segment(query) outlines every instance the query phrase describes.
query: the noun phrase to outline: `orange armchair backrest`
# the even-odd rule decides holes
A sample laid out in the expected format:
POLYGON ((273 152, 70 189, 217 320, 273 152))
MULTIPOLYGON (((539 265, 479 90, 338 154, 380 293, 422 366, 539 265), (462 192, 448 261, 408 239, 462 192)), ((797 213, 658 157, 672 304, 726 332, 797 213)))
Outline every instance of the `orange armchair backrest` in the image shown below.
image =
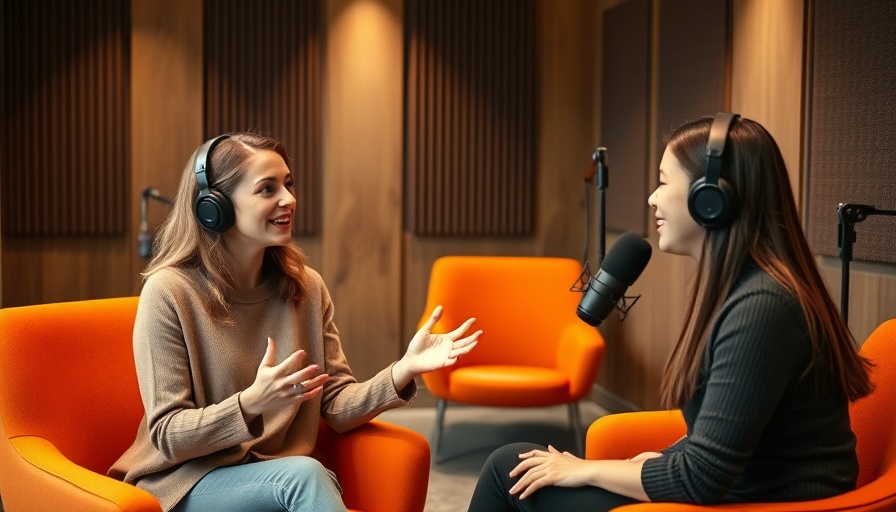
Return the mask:
POLYGON ((0 402, 0 420, 8 437, 36 436, 48 439, 71 461, 102 475, 133 441, 143 410, 136 377, 132 346, 132 337, 138 297, 128 297, 0 309, 0 402))
POLYGON ((556 363, 557 347, 563 327, 580 322, 574 313, 582 295, 569 291, 582 269, 577 261, 565 258, 492 256, 446 256, 435 261, 431 273, 426 306, 421 323, 426 320, 435 306, 441 304, 445 311, 437 329, 441 332, 458 325, 469 317, 478 318, 473 329, 482 329, 484 333, 476 349, 458 361, 457 367, 495 363, 514 365, 553 367, 556 363))
POLYGON ((896 319, 891 319, 880 325, 866 340, 861 348, 861 353, 876 365, 871 375, 876 387, 872 394, 851 404, 850 415, 852 429, 857 437, 857 455, 859 460, 860 472, 857 485, 861 487, 878 477, 884 470, 896 464, 896 319))

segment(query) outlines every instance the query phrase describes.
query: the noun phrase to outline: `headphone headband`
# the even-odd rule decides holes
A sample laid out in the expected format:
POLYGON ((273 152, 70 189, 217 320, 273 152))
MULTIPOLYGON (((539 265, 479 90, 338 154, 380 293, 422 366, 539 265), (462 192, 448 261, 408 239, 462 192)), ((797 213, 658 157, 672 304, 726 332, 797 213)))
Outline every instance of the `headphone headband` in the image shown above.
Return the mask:
POLYGON ((725 112, 719 112, 715 117, 712 124, 707 144, 706 151, 707 161, 705 182, 713 185, 719 182, 721 171, 722 157, 727 140, 730 128, 734 121, 740 117, 739 115, 725 112))
POLYGON ((195 167, 195 172, 200 190, 200 196, 206 195, 210 189, 206 172, 211 155, 216 146, 231 136, 224 134, 216 137, 207 141, 201 146, 196 158, 195 167))
POLYGON ((691 185, 688 196, 688 208, 693 218, 707 229, 724 227, 734 218, 738 206, 736 196, 728 183, 721 178, 722 158, 732 124, 741 116, 732 113, 718 112, 711 125, 705 152, 707 159, 705 176, 698 179, 691 185))

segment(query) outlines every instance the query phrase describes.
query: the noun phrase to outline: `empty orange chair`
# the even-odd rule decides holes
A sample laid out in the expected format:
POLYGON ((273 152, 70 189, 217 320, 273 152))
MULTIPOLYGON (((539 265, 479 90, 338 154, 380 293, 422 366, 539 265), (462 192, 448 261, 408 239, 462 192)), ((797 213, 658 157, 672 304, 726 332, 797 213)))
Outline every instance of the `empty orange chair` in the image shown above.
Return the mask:
POLYGON ((474 328, 484 330, 479 345, 452 366, 422 375, 425 385, 438 399, 434 449, 438 453, 447 402, 452 401, 481 406, 532 407, 568 404, 569 414, 579 453, 583 452, 584 437, 577 402, 587 395, 592 386, 604 352, 604 341, 597 330, 578 319, 575 312, 581 295, 570 291, 580 273, 581 265, 573 259, 544 257, 448 256, 437 259, 432 268, 422 325, 437 305, 444 306, 444 313, 433 332, 442 332, 470 317, 477 318, 474 328))
MULTIPOLYGON (((139 488, 105 476, 107 469, 131 444, 143 415, 132 348, 132 334, 138 298, 130 297, 0 309, 0 496, 6 512, 49 510, 96 511, 161 511, 160 505, 153 496, 139 488)), ((430 453, 426 438, 410 430, 381 422, 373 422, 341 435, 322 425, 314 455, 337 475, 343 488, 343 499, 349 509, 377 512, 422 512, 428 485, 430 453)))
MULTIPOLYGON (((856 448, 860 471, 856 489, 837 496, 811 501, 774 503, 726 504, 708 506, 666 503, 643 503, 625 506, 617 510, 628 512, 690 512, 714 510, 773 511, 781 512, 896 511, 896 319, 891 319, 879 326, 862 345, 861 352, 875 364, 872 377, 876 387, 874 392, 850 405, 851 426, 857 438, 856 448)), ((679 411, 652 411, 611 415, 603 417, 594 422, 588 430, 586 455, 588 459, 625 459, 646 451, 658 451, 670 445, 686 432, 684 421, 679 411)))

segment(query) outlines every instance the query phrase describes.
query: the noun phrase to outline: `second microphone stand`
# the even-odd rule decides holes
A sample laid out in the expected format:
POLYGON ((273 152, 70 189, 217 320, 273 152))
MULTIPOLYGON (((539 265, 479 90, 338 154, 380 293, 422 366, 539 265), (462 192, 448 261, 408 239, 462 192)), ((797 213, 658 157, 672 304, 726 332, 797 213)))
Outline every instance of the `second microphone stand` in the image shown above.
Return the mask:
POLYGON ((590 232, 588 222, 589 217, 588 213, 588 204, 589 186, 596 177, 600 201, 600 213, 598 221, 598 268, 601 264, 606 252, 606 189, 608 186, 608 176, 607 151, 605 147, 599 147, 594 152, 592 156, 592 163, 586 172, 584 177, 586 188, 586 206, 585 204, 586 216, 585 227, 586 233, 585 240, 586 240, 583 258, 583 263, 587 261, 588 243, 587 245, 588 236, 590 232))
POLYGON ((842 262, 841 279, 841 316, 844 322, 848 324, 849 283, 850 279, 849 266, 853 256, 853 245, 856 240, 855 224, 864 220, 871 215, 896 216, 896 210, 881 210, 869 205, 846 203, 839 203, 838 208, 838 240, 839 256, 842 262))

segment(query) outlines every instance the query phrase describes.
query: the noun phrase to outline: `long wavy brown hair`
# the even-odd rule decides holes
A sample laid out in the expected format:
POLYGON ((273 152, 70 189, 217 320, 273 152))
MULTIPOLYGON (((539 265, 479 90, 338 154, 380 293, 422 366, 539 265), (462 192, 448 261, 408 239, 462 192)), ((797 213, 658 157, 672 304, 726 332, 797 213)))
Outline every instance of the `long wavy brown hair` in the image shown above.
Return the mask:
MULTIPOLYGON (((694 394, 701 376, 702 360, 714 320, 745 264, 752 263, 769 274, 797 298, 806 320, 812 345, 812 356, 804 375, 815 367, 823 367, 822 374, 836 380, 850 402, 862 397, 874 390, 867 371, 873 365, 858 353, 856 343, 829 295, 802 230, 783 157, 774 139, 759 123, 741 118, 732 125, 723 157, 721 176, 733 189, 738 205, 734 221, 727 227, 707 230, 692 289, 692 300, 688 308, 682 330, 667 363, 661 390, 662 403, 668 407, 680 407, 694 394)), ((668 137, 667 146, 688 174, 691 183, 704 175, 707 161, 705 150, 713 118, 705 117, 683 124, 668 137)))
MULTIPOLYGON (((199 269, 206 282, 200 283, 211 294, 215 308, 210 312, 215 319, 226 320, 229 316, 228 294, 235 288, 223 242, 223 234, 211 232, 200 226, 194 214, 194 203, 199 194, 199 187, 195 173, 195 165, 199 149, 197 148, 187 162, 168 216, 160 227, 153 248, 154 255, 142 274, 145 279, 164 268, 170 267, 199 269)), ((277 139, 254 133, 235 133, 218 144, 210 156, 207 174, 209 185, 229 198, 246 173, 248 166, 259 151, 268 150, 279 154, 292 171, 291 162, 285 146, 277 139)), ((302 296, 305 271, 305 257, 298 245, 291 244, 266 248, 263 261, 263 274, 274 283, 283 299, 299 300, 302 296)))

